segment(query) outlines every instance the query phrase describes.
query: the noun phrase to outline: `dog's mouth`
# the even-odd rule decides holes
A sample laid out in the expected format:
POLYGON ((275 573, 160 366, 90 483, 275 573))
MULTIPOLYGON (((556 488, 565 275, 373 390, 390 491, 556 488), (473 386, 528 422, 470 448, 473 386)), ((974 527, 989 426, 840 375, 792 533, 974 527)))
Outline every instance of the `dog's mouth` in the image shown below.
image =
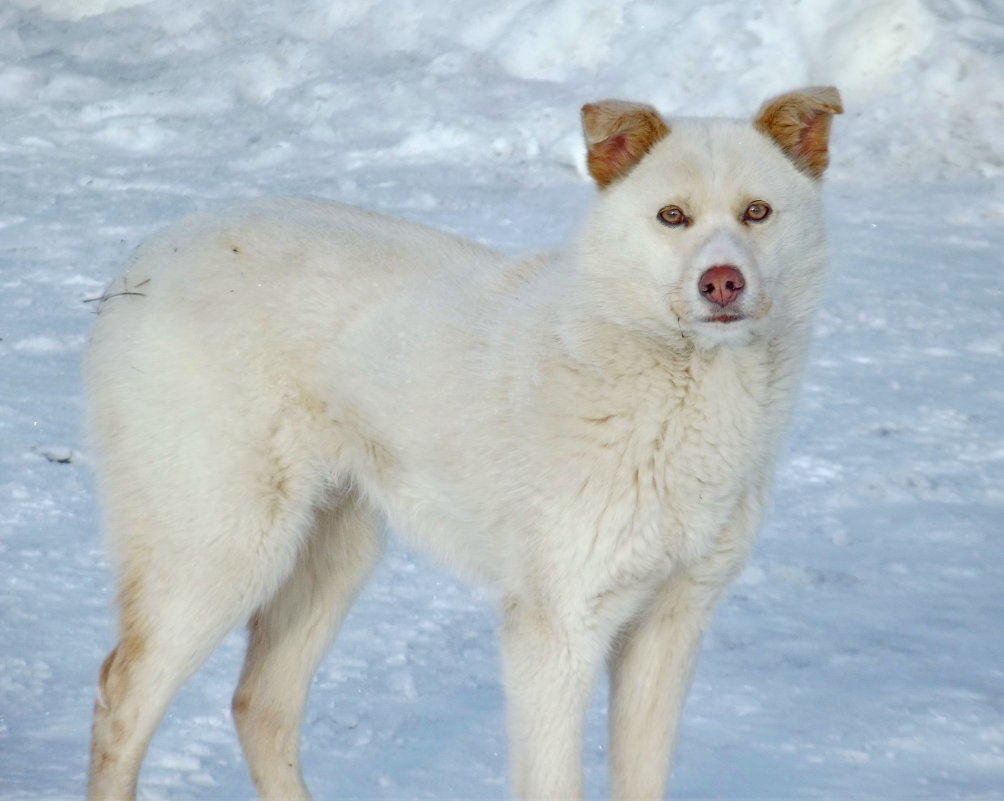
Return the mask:
POLYGON ((681 296, 671 298, 670 306, 679 321, 686 325, 702 329, 711 334, 715 333, 731 335, 756 325, 769 314, 772 304, 768 297, 757 298, 754 303, 740 304, 731 304, 725 308, 709 308, 710 304, 701 304, 699 308, 681 296))
POLYGON ((704 322, 723 324, 730 324, 742 321, 746 319, 745 315, 736 313, 734 314, 721 314, 705 318, 704 322))

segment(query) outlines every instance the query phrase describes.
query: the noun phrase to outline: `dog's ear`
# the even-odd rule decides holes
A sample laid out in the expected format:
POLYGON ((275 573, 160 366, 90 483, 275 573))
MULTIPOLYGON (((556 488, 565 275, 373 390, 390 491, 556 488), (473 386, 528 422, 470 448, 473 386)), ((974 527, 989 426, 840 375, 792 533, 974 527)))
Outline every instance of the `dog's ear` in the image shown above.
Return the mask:
POLYGON ((843 109, 839 92, 835 87, 810 87, 780 96, 764 103, 754 122, 755 128, 774 140, 801 170, 814 178, 820 178, 828 165, 828 142, 832 115, 842 113, 843 109))
POLYGON ((589 171, 601 189, 607 186, 630 170, 655 143, 669 133, 669 129, 653 107, 648 105, 616 100, 606 100, 582 106, 581 112, 583 129, 587 148, 587 163, 589 171))

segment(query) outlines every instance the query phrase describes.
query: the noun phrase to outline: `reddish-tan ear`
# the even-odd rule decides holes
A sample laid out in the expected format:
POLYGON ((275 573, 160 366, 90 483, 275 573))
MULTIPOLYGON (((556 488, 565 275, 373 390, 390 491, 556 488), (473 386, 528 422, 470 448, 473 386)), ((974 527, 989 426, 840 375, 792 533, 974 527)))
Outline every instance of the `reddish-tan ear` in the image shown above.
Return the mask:
POLYGON ((828 165, 828 141, 832 115, 842 113, 841 96, 835 87, 810 87, 780 96, 766 102, 760 110, 754 122, 756 129, 773 139, 802 171, 814 178, 820 178, 828 165))
POLYGON ((582 106, 582 124, 587 147, 587 164, 590 173, 600 188, 604 188, 630 170, 647 151, 659 140, 668 134, 669 130, 654 108, 648 105, 616 100, 606 100, 582 106))

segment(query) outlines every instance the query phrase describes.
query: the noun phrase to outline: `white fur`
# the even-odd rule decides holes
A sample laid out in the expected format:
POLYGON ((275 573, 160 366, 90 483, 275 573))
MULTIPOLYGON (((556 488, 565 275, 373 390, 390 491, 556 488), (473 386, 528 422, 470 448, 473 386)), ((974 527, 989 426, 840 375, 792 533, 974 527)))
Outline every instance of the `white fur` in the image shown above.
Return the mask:
POLYGON ((88 394, 95 445, 100 454, 107 529, 121 572, 122 642, 104 665, 95 722, 90 798, 131 798, 145 746, 169 698, 229 630, 252 617, 248 658, 235 701, 237 725, 259 794, 274 799, 306 799, 296 748, 309 679, 377 555, 385 521, 459 569, 495 585, 504 606, 503 647, 514 791, 520 798, 580 798, 582 721, 595 680, 610 665, 612 789, 618 799, 662 798, 679 714, 703 630, 724 587, 740 568, 764 510, 772 466, 800 370, 825 256, 817 182, 799 172, 775 144, 744 121, 680 121, 622 178, 600 193, 568 252, 513 260, 446 234, 326 202, 280 199, 184 221, 144 244, 102 304, 88 355, 88 394), (711 323, 697 281, 707 268, 724 262, 739 267, 747 280, 739 323, 711 323), (673 230, 655 218, 667 203, 685 207, 694 224, 673 230), (754 199, 770 202, 774 214, 761 224, 743 224, 741 213, 754 199))

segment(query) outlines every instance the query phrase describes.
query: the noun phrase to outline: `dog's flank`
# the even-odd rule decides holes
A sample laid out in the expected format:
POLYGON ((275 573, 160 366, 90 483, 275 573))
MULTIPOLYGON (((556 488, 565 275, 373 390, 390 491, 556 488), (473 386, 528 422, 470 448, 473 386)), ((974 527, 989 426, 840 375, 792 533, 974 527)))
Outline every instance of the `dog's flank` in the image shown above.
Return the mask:
POLYGON ((231 628, 250 621, 248 652, 233 703, 234 718, 256 789, 264 799, 307 799, 298 756, 299 730, 311 677, 380 552, 386 523, 464 572, 494 586, 503 611, 502 648, 514 793, 524 799, 581 799, 582 725, 596 677, 610 668, 611 789, 616 799, 662 799, 679 718, 704 629, 723 590, 741 568, 765 507, 775 453, 790 412, 825 263, 819 180, 826 166, 830 116, 840 110, 836 89, 812 87, 768 101, 754 120, 663 120, 651 106, 608 100, 582 107, 590 171, 600 190, 574 242, 561 254, 513 260, 451 235, 327 202, 278 199, 184 221, 148 241, 104 296, 86 361, 90 425, 99 461, 108 540, 119 566, 120 641, 102 666, 94 717, 89 798, 131 799, 146 746, 170 698, 231 628))

